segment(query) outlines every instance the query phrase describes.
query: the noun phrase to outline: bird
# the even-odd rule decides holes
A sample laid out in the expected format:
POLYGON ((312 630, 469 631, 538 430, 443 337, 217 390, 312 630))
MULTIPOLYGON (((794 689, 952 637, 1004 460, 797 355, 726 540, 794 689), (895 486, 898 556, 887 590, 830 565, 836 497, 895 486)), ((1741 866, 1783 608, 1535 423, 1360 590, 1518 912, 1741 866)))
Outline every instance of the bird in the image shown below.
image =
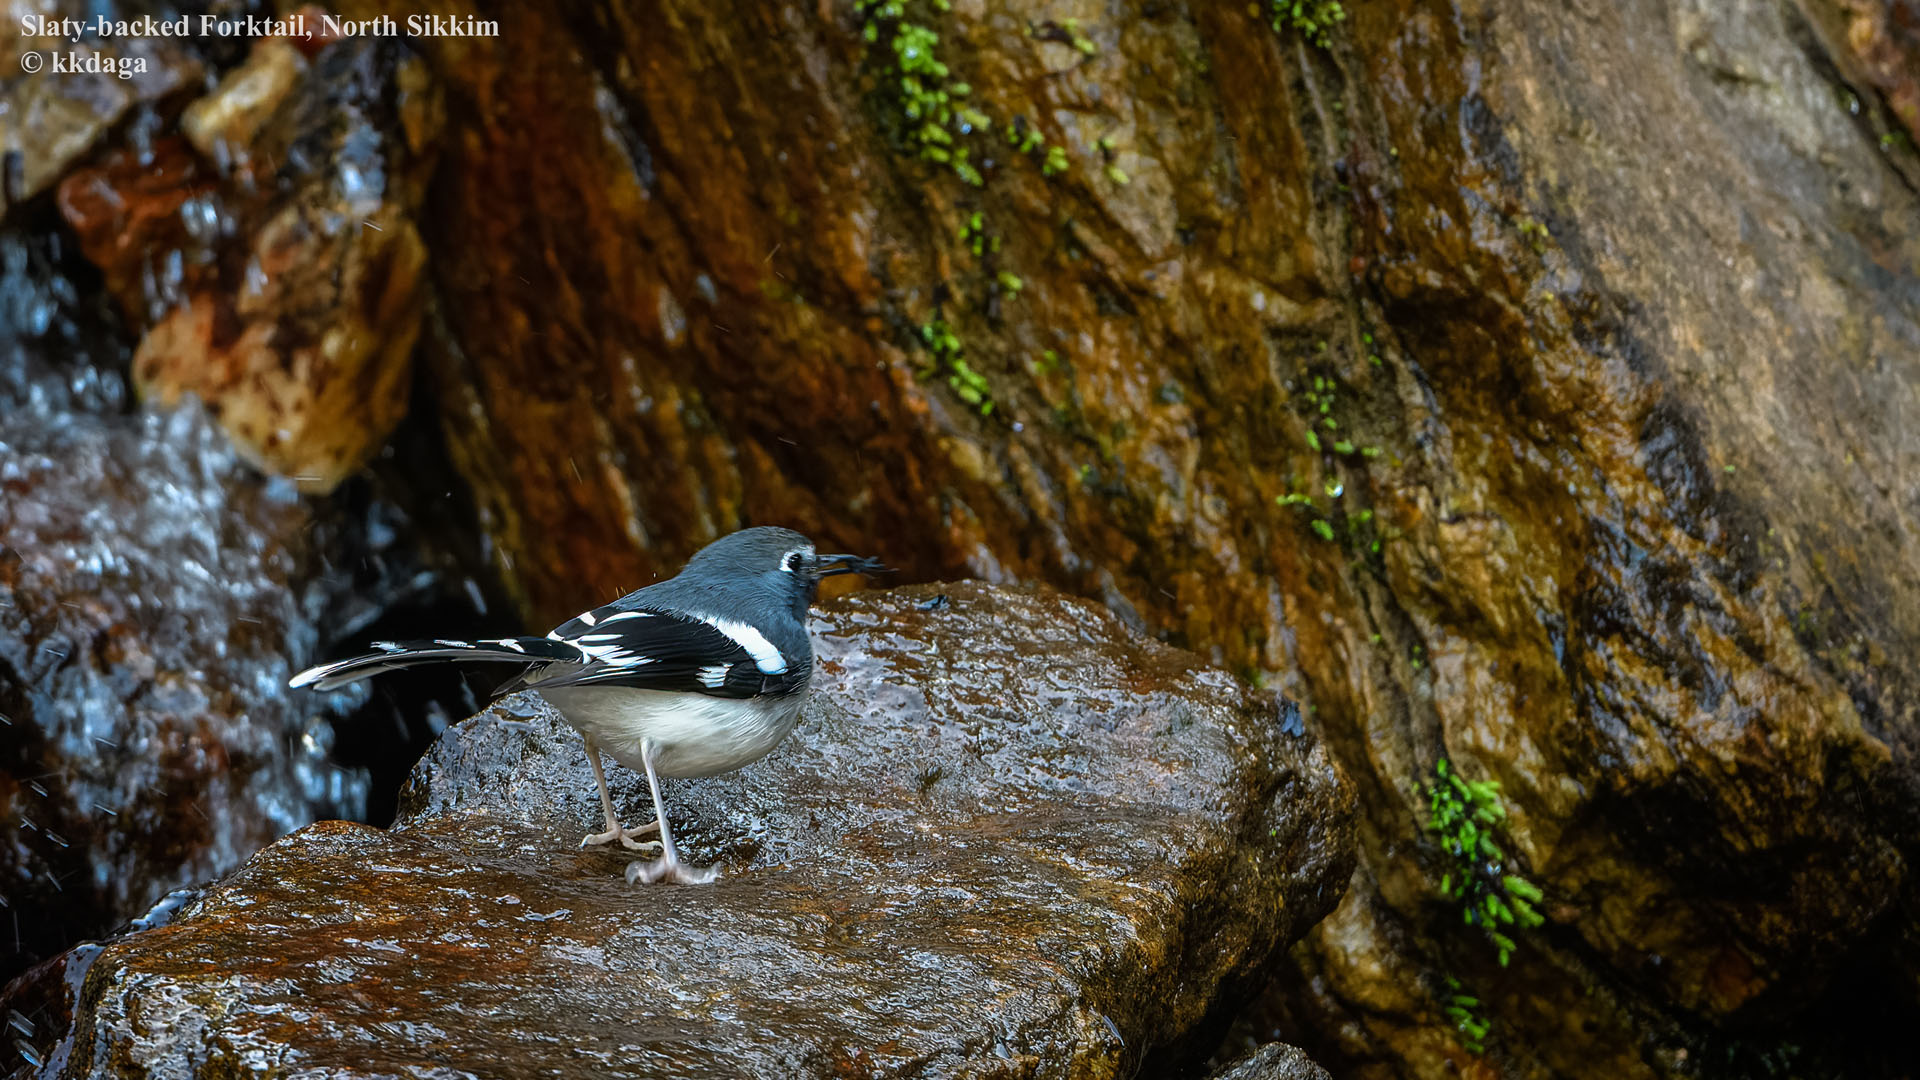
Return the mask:
POLYGON ((793 730, 808 693, 814 658, 805 622, 822 580, 838 574, 884 572, 877 559, 846 554, 818 555, 813 541, 791 529, 763 526, 734 531, 699 550, 678 574, 580 614, 541 637, 373 642, 375 652, 310 668, 291 678, 290 687, 327 691, 391 670, 432 663, 486 662, 522 665, 522 671, 495 692, 497 697, 525 688, 543 696, 583 738, 608 828, 582 838, 581 847, 617 842, 634 851, 652 847, 639 838, 658 832, 659 858, 629 864, 627 881, 703 884, 718 879, 718 868, 690 866, 680 859, 663 805, 659 777, 704 777, 737 770, 769 754, 793 730), (603 751, 648 779, 655 817, 649 825, 624 829, 614 808, 600 758, 603 751))

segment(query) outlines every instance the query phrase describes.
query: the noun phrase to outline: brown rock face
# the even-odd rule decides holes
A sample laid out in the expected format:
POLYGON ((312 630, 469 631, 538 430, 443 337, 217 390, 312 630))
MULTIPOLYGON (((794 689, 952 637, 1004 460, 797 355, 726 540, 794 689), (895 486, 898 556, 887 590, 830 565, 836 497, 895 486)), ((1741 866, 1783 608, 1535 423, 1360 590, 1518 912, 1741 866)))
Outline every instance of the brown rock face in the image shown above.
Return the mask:
MULTIPOLYGON (((781 521, 915 573, 1052 581, 1246 673, 1283 673, 1361 792, 1361 869, 1341 911, 1299 948, 1276 1008, 1323 1059, 1361 1074, 1670 1075, 1849 1036, 1848 992, 1914 1012, 1920 931, 1909 865, 1920 848, 1919 656, 1920 294, 1912 1, 1382 0, 1349 3, 1323 47, 1237 2, 1110 6, 1005 0, 520 5, 489 12, 448 0, 438 14, 493 19, 497 34, 415 40, 446 107, 438 170, 416 217, 435 303, 423 334, 448 442, 481 503, 493 552, 532 621, 547 624, 658 575, 736 524, 781 521), (1544 889, 1543 914, 1506 969, 1437 891, 1450 866, 1416 785, 1444 757, 1464 777, 1501 783, 1500 862, 1544 889), (1467 995, 1490 1026, 1485 1055, 1471 1052, 1446 1008, 1467 995)), ((418 312, 405 241, 344 250, 301 217, 262 212, 229 243, 167 237, 237 175, 218 150, 286 133, 264 106, 286 71, 265 61, 153 146, 154 169, 129 189, 111 156, 59 193, 111 287, 139 287, 155 380, 213 396, 259 461, 324 479, 377 441, 396 355, 418 312), (234 253, 324 262, 317 309, 230 320, 249 280, 234 253), (282 430, 315 435, 320 471, 263 449, 282 430), (327 345, 316 325, 375 326, 388 344, 327 345), (267 424, 300 405, 311 383, 316 425, 267 424), (300 377, 259 390, 251 377, 285 360, 300 377), (331 362, 365 375, 322 381, 331 362)), ((410 64, 358 66, 362 40, 328 47, 378 103, 408 96, 410 64)), ((73 141, 5 141, 67 163, 130 107, 124 91, 73 141)), ((434 127, 402 108, 395 139, 426 167, 434 127)), ((418 14, 393 0, 348 0, 343 15, 418 14)), ((61 167, 25 161, 31 191, 61 167)))
POLYGON ((248 459, 312 492, 329 492, 380 449, 406 410, 413 347, 422 317, 425 252, 412 219, 431 171, 441 103, 423 68, 391 40, 353 39, 304 51, 288 38, 264 38, 214 92, 186 107, 178 135, 108 155, 100 165, 75 172, 60 185, 60 208, 129 314, 148 324, 133 361, 141 396, 170 406, 189 393, 204 400, 248 459))
MULTIPOLYGON (((415 774, 402 823, 392 832, 326 822, 275 843, 164 927, 113 942, 15 988, 12 1007, 43 993, 75 1010, 68 1032, 48 1022, 29 1051, 69 1076, 265 1068, 264 1074, 393 1075, 442 1063, 493 1076, 589 1072, 610 1076, 1073 1076, 1158 1075, 1207 1051, 1194 1040, 1255 985, 1269 954, 1331 910, 1351 869, 1351 792, 1311 737, 1283 735, 1278 715, 1294 708, 1128 631, 1087 603, 964 584, 931 611, 932 588, 858 594, 822 616, 815 692, 797 733, 766 760, 733 775, 672 785, 669 810, 695 859, 723 862, 727 875, 712 887, 628 887, 621 874, 627 855, 573 846, 598 811, 578 737, 533 695, 515 696, 450 731, 415 774)), ((644 780, 617 771, 618 801, 631 818, 647 802, 644 780)))
POLYGON ((28 0, 13 0, 0 6, 0 69, 8 73, 6 84, 0 88, 0 153, 7 155, 6 175, 0 178, 0 211, 8 213, 52 187, 136 107, 187 91, 202 76, 204 64, 180 41, 163 38, 128 37, 105 40, 88 38, 78 44, 62 34, 27 35, 28 20, 78 18, 88 21, 96 14, 119 15, 110 7, 57 6, 28 0), (93 70, 52 73, 45 68, 54 54, 93 61, 93 70), (37 70, 22 62, 28 53, 36 54, 37 70))
POLYGON ((1911 146, 1904 144, 1903 3, 1803 6, 1411 0, 1351 3, 1325 51, 1235 4, 1158 4, 1122 17, 1100 6, 976 0, 940 6, 689 3, 492 10, 499 36, 422 41, 457 125, 424 229, 443 303, 430 340, 450 443, 480 495, 501 565, 537 622, 551 622, 658 574, 736 523, 775 520, 884 553, 916 574, 1048 579, 1245 670, 1290 671, 1362 794, 1364 869, 1349 910, 1301 953, 1301 984, 1343 1055, 1409 1074, 1466 1061, 1435 989, 1457 975, 1485 1000, 1500 1058, 1520 1073, 1671 1072, 1711 1033, 1768 1032, 1849 963, 1902 933, 1919 793, 1912 656, 1920 653, 1920 543, 1914 533, 1920 305, 1911 146), (1442 867, 1415 784, 1441 758, 1504 787, 1510 862, 1546 891, 1549 919, 1504 971, 1435 893, 1442 867), (1846 88, 1836 70, 1885 72, 1846 88))

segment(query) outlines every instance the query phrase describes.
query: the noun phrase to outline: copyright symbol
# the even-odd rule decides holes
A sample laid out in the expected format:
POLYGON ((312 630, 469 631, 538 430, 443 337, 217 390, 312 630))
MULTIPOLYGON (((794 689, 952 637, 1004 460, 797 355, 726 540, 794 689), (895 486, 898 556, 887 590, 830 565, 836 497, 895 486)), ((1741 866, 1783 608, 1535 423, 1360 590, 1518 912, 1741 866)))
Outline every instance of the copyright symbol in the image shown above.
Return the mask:
POLYGON ((20 61, 22 69, 28 73, 34 73, 40 70, 43 62, 40 53, 33 51, 29 51, 22 54, 20 61))

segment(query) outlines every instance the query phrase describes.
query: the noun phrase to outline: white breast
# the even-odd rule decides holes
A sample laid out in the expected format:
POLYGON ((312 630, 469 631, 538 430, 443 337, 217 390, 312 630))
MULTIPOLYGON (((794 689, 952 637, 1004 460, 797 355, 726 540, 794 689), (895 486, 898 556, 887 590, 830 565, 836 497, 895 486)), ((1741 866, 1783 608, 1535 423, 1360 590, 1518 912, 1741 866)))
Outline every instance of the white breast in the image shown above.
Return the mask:
POLYGON ((659 748, 654 763, 661 776, 704 777, 739 769, 765 756, 791 732, 804 702, 807 689, 783 696, 740 699, 622 687, 583 686, 539 690, 571 725, 587 735, 616 760, 635 771, 644 771, 640 749, 642 740, 651 739, 659 748))

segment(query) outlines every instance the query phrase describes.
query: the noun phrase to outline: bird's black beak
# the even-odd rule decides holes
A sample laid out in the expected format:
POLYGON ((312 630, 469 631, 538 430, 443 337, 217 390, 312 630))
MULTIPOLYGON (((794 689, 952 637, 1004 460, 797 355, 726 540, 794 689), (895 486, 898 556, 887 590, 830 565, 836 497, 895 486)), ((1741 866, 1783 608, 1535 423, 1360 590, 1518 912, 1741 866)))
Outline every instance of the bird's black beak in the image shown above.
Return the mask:
POLYGON ((890 571, 879 559, 846 554, 820 555, 815 559, 815 577, 820 578, 848 573, 870 574, 890 571))

